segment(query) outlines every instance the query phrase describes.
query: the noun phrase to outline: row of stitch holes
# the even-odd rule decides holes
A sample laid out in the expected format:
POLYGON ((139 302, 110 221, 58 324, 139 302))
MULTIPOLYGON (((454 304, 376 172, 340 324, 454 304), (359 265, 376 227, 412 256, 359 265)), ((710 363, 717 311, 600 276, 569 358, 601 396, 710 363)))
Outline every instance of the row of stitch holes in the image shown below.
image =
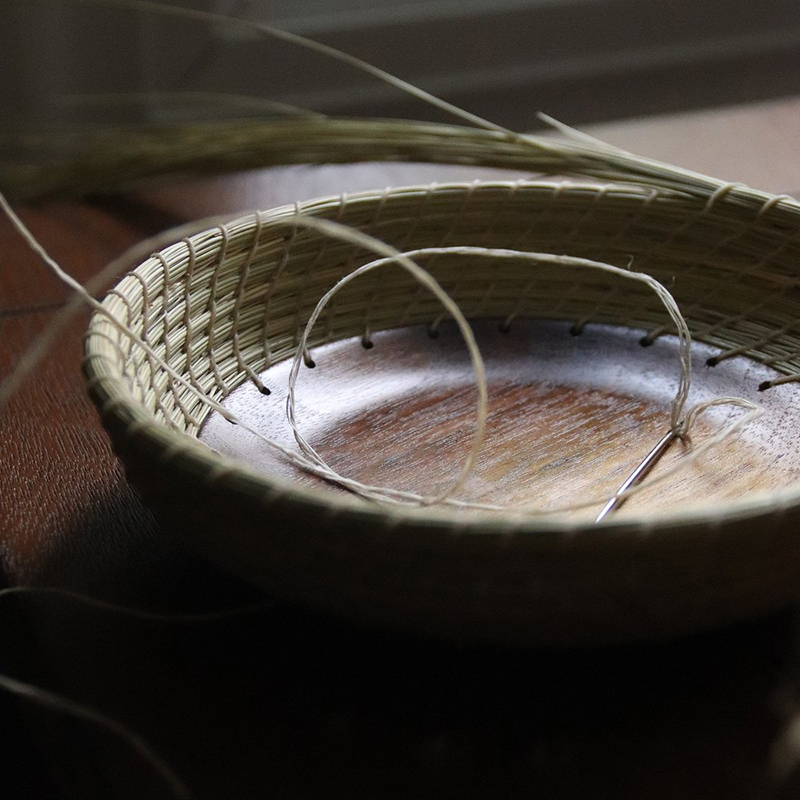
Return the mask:
MULTIPOLYGON (((435 339, 439 338, 439 325, 442 318, 437 318, 427 328, 428 338, 435 339)), ((368 331, 362 335, 360 343, 364 349, 369 350, 375 346, 368 331)), ((568 329, 571 336, 579 336, 584 333, 585 325, 575 323, 568 329)), ((653 346, 656 337, 643 336, 638 343, 643 347, 653 346)), ((302 356, 306 367, 312 369, 316 367, 316 363, 311 357, 307 352, 302 356)), ((508 322, 500 323, 499 330, 502 334, 510 334, 512 325, 508 322)), ((760 392, 773 387, 772 381, 764 381, 757 387, 760 392)), ((712 357, 706 360, 707 367, 716 367, 720 360, 716 357, 712 357)), ((259 389, 264 396, 272 394, 268 387, 262 385, 259 389)))
MULTIPOLYGON (((361 337, 361 344, 364 349, 369 350, 373 348, 374 344, 368 332, 361 337)), ((306 367, 313 370, 316 366, 316 363, 307 351, 303 355, 303 360, 306 367)), ((257 386, 257 387, 261 394, 267 396, 271 395, 271 391, 266 385, 262 384, 257 386)), ((228 419, 230 423, 235 424, 234 420, 228 419)))
MULTIPOLYGON (((362 335, 360 342, 362 347, 366 350, 370 350, 374 348, 374 343, 368 331, 362 335)), ((438 338, 439 334, 438 329, 441 317, 429 325, 427 331, 429 338, 434 339, 438 338)), ((303 360, 306 367, 312 369, 316 367, 316 363, 307 351, 303 356, 303 360)), ((266 396, 271 394, 270 389, 264 385, 259 387, 259 391, 266 396)), ((505 327, 501 326, 501 331, 507 334, 510 330, 510 325, 505 327)), ((231 419, 227 421, 233 422, 231 419)))
MULTIPOLYGON (((570 326, 569 331, 570 335, 575 336, 579 336, 583 334, 585 329, 585 323, 580 324, 576 323, 570 326)), ((639 341, 640 346, 645 347, 649 347, 653 345, 658 336, 645 335, 639 341)), ((722 360, 717 356, 712 356, 706 360, 707 367, 716 367, 722 360)), ((762 392, 775 386, 772 381, 767 380, 759 384, 758 391, 762 392)), ((500 332, 504 334, 509 334, 512 326, 508 323, 502 323, 499 328, 500 332)), ((429 328, 429 334, 433 339, 438 335, 438 331, 431 331, 429 328)))

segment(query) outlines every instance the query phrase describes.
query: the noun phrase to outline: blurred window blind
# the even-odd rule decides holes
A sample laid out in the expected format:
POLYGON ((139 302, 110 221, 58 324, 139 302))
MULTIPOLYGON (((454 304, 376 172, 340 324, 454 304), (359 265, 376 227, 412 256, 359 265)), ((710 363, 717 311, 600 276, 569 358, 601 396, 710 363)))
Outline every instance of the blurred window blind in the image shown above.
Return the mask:
MULTIPOLYGON (((500 123, 520 129, 534 128, 539 110, 574 124, 800 93, 800 15, 795 0, 522 0, 184 0, 182 4, 265 22, 333 45, 500 123)), ((374 79, 310 53, 259 36, 240 27, 182 23, 156 16, 22 0, 5 0, 6 19, 0 35, 0 105, 32 120, 63 113, 63 98, 83 94, 125 92, 187 92, 253 96, 331 114, 444 119, 441 115, 374 79)), ((147 119, 168 117, 177 107, 166 104, 138 110, 147 119)))

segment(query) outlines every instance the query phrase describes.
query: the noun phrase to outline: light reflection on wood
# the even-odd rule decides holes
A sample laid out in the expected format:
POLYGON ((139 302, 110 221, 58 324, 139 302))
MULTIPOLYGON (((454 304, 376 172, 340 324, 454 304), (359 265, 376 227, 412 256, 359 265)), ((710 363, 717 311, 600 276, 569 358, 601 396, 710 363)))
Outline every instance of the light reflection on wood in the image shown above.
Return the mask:
MULTIPOLYGON (((610 497, 669 427, 668 407, 675 390, 678 368, 676 343, 667 336, 648 349, 639 346, 640 332, 591 325, 582 336, 570 337, 567 323, 519 321, 504 335, 493 321, 474 325, 487 366, 490 406, 486 441, 475 469, 459 497, 475 501, 555 507, 596 495, 610 497)), ((298 421, 306 437, 339 473, 367 482, 431 494, 442 490, 455 476, 468 447, 475 419, 475 390, 466 350, 453 326, 449 325, 432 341, 421 327, 374 334, 374 347, 366 351, 356 339, 324 346, 313 351, 318 368, 302 370, 298 385, 298 421)), ((788 486, 800 477, 798 424, 790 404, 797 387, 787 385, 760 394, 756 387, 775 372, 741 357, 710 368, 704 362, 716 350, 695 343, 692 403, 717 395, 740 395, 766 406, 764 416, 672 478, 643 492, 615 513, 630 515, 729 501, 751 492, 788 486)), ((230 409, 266 434, 287 443, 293 440, 283 411, 288 363, 281 363, 261 375, 274 394, 264 398, 250 384, 239 388, 225 402, 230 409)), ((340 490, 283 462, 255 439, 216 415, 207 421, 200 437, 216 449, 238 457, 260 469, 335 492, 340 490)), ((699 420, 693 437, 698 443, 741 410, 727 407, 713 410, 699 420)), ((686 453, 685 443, 672 446, 651 475, 686 453)), ((588 520, 596 516, 599 508, 578 513, 588 520)))

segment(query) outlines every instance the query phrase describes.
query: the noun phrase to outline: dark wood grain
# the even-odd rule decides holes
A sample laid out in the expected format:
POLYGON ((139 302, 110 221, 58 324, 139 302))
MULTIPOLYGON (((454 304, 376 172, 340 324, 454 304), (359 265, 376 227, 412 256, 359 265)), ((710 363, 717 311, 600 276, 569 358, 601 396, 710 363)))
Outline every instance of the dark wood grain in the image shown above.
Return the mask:
MULTIPOLYGON (((477 502, 552 508, 612 495, 636 465, 669 428, 669 408, 676 391, 679 357, 676 339, 665 338, 648 348, 640 347, 641 332, 589 325, 581 336, 571 336, 569 323, 517 320, 505 334, 494 320, 472 325, 488 371, 489 413, 485 442, 472 475, 457 496, 477 502)), ((455 325, 443 325, 434 340, 423 327, 378 333, 367 350, 355 339, 314 349, 315 369, 302 369, 296 388, 297 420, 304 437, 340 474, 365 482, 433 495, 443 491, 456 480, 472 439, 476 418, 476 392, 468 354, 455 325)), ((761 382, 776 376, 774 371, 743 358, 729 360, 711 369, 705 362, 718 350, 695 342, 690 405, 717 397, 740 396, 762 405, 765 415, 670 479, 632 498, 619 513, 637 515, 712 506, 768 489, 786 488, 800 479, 800 448, 795 417, 796 387, 788 385, 766 393, 757 391, 761 382)), ((261 432, 292 448, 295 442, 284 411, 290 361, 267 369, 261 377, 272 393, 265 398, 251 383, 238 388, 226 399, 226 407, 261 432)), ((199 436, 214 448, 265 471, 329 491, 341 490, 291 465, 254 436, 213 413, 199 436)), ((743 412, 739 408, 721 407, 700 418, 691 438, 696 447, 743 412)), ((654 477, 689 453, 689 445, 676 444, 656 467, 654 477)), ((576 513, 579 518, 592 519, 603 504, 576 513)))
MULTIPOLYGON (((773 781, 772 754, 800 704, 797 615, 791 610, 770 619, 660 645, 549 651, 457 647, 358 628, 293 608, 279 607, 230 620, 197 624, 143 623, 88 610, 64 600, 17 598, 12 614, 4 599, 2 646, 14 658, 2 667, 111 714, 144 735, 186 779, 195 798, 308 798, 340 794, 354 798, 512 798, 520 797, 742 800, 797 797, 797 780, 773 781)), ((85 315, 62 336, 39 373, 0 416, 0 557, 9 583, 48 583, 153 608, 209 608, 250 598, 250 592, 174 547, 174 532, 157 523, 128 484, 86 399, 78 369, 85 315)), ((387 182, 414 183, 414 167, 388 173, 366 164, 355 170, 299 169, 168 188, 106 201, 63 203, 20 209, 36 234, 73 274, 85 279, 115 255, 152 232, 192 218, 387 182)), ((44 713, 26 719, 58 797, 156 798, 169 796, 148 768, 127 748, 81 725, 60 725, 44 713)), ((66 295, 0 220, 0 373, 4 376, 66 295)), ((659 139, 686 155, 686 163, 735 178, 766 156, 762 150, 751 156, 724 143, 731 116, 665 122, 659 139)), ((780 124, 784 146, 747 179, 774 189, 798 187, 793 150, 800 124, 800 100, 781 106, 735 112, 765 132, 780 124)), ((616 142, 646 153, 651 122, 612 130, 616 142)), ((504 391, 510 409, 521 415, 532 398, 510 384, 504 391)), ((652 407, 631 401, 629 419, 660 427, 652 407)), ((568 402, 560 409, 546 389, 537 399, 557 418, 572 417, 568 402)), ((470 419, 470 392, 459 400, 465 422, 470 419)), ((574 345, 591 345, 589 329, 574 345)))

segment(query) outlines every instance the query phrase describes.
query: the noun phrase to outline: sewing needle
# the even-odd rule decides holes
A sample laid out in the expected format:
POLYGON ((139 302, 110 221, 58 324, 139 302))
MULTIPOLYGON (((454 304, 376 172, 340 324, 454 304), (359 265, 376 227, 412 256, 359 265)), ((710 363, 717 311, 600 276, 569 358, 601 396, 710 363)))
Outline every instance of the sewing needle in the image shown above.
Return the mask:
POLYGON ((627 478, 614 495, 603 508, 594 522, 600 522, 612 511, 622 506, 627 498, 619 496, 646 476, 672 443, 679 435, 674 430, 670 430, 653 448, 627 478))

